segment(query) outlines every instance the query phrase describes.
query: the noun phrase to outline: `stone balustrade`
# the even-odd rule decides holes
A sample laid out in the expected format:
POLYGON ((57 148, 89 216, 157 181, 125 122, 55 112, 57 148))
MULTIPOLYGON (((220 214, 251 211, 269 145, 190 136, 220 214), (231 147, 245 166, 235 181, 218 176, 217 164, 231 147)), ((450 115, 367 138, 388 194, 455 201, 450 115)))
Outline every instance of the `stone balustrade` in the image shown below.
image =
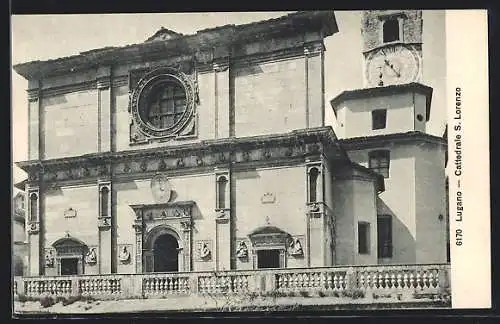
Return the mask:
POLYGON ((319 291, 340 293, 356 290, 365 292, 384 292, 437 294, 449 287, 449 264, 428 264, 426 265, 386 265, 333 267, 278 269, 269 269, 242 271, 163 273, 91 275, 47 277, 15 277, 13 285, 15 295, 21 294, 29 297, 82 295, 103 299, 112 298, 116 299, 139 298, 174 298, 181 295, 242 293, 303 292, 315 293, 319 291))

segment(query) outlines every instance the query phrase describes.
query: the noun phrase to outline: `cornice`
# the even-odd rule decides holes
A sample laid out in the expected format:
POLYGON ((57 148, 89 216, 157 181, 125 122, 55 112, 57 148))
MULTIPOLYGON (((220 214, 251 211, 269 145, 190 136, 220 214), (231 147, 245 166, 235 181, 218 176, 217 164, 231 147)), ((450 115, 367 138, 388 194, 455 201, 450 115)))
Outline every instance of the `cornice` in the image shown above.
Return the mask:
POLYGON ((164 57, 166 53, 179 54, 196 52, 201 48, 212 48, 222 46, 231 46, 255 40, 261 40, 291 34, 295 35, 309 31, 321 32, 324 38, 339 32, 334 13, 330 11, 303 11, 276 18, 242 25, 228 25, 199 31, 192 35, 183 35, 167 41, 161 41, 147 42, 119 47, 109 47, 87 51, 73 56, 44 61, 36 61, 14 65, 15 71, 27 79, 38 79, 96 67, 104 65, 113 65, 120 64, 125 60, 135 60, 140 61, 151 60, 164 57))
POLYGON ((137 150, 91 154, 81 156, 38 161, 40 160, 17 162, 18 166, 28 173, 28 184, 40 183, 45 184, 76 184, 92 182, 102 179, 111 177, 119 179, 147 177, 157 172, 166 172, 176 174, 202 173, 211 172, 216 168, 245 168, 261 166, 277 166, 291 164, 302 163, 309 159, 319 159, 323 156, 330 160, 344 160, 348 157, 340 146, 331 127, 318 128, 293 131, 289 133, 239 138, 230 138, 202 141, 196 144, 185 144, 174 147, 165 147, 137 150))
POLYGON ((433 88, 419 83, 413 82, 411 83, 396 85, 392 85, 380 87, 364 88, 352 90, 344 91, 331 100, 330 103, 335 115, 337 115, 337 111, 342 107, 341 104, 346 101, 351 100, 356 100, 368 98, 372 98, 382 96, 389 96, 404 93, 418 93, 426 96, 426 121, 428 121, 430 117, 430 111, 432 98, 433 88))
POLYGON ((441 145, 447 148, 447 143, 446 139, 417 131, 412 131, 410 132, 389 134, 360 137, 341 139, 339 141, 343 148, 347 151, 358 150, 370 148, 374 148, 390 144, 411 143, 423 142, 432 144, 441 145))

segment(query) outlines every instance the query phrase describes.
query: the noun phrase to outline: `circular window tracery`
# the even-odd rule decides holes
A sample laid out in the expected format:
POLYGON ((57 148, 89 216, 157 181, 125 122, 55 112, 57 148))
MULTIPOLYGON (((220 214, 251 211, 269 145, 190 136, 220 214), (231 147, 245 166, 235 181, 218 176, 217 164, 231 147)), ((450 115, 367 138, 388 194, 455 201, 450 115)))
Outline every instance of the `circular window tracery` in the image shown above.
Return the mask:
POLYGON ((194 108, 194 91, 192 83, 186 75, 180 72, 167 68, 161 68, 153 71, 145 75, 139 82, 132 95, 131 106, 132 115, 139 130, 144 134, 151 137, 165 137, 174 135, 182 129, 192 117, 194 108))
POLYGON ((165 80, 154 85, 151 90, 149 95, 146 99, 144 105, 140 109, 139 113, 142 120, 146 122, 150 126, 157 129, 163 130, 171 128, 180 121, 186 110, 186 93, 184 88, 180 83, 173 80, 165 80))

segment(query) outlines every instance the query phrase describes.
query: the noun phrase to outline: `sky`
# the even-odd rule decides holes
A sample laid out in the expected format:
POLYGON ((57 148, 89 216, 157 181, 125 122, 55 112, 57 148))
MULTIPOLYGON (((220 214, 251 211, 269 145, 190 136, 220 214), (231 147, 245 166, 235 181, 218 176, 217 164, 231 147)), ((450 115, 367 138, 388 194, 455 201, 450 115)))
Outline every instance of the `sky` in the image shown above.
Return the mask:
MULTIPOLYGON (((143 42, 162 27, 184 34, 192 34, 201 29, 210 28, 227 24, 241 24, 278 17, 291 12, 226 12, 222 13, 124 14, 114 14, 98 15, 94 14, 64 15, 12 15, 11 59, 13 65, 36 60, 45 60, 77 54, 84 51, 109 46, 121 46, 143 42)), ((343 91, 362 87, 362 43, 360 31, 362 14, 358 11, 334 11, 340 32, 325 39, 325 98, 326 124, 335 128, 335 119, 329 101, 343 91)), ((27 81, 12 69, 12 114, 13 162, 27 160, 27 93, 27 81)), ((24 180, 27 175, 14 165, 12 179, 14 183, 24 180)), ((428 131, 440 136, 442 132, 442 122, 438 121, 428 131)))

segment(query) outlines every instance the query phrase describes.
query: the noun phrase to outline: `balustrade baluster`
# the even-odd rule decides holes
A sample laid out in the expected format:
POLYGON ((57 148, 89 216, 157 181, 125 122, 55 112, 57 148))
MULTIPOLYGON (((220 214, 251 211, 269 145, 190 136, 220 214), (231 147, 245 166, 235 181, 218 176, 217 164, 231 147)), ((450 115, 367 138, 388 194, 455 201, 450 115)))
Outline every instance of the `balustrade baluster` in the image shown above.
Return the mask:
POLYGON ((359 274, 358 281, 359 279, 358 284, 359 288, 366 288, 365 284, 366 284, 365 274, 364 272, 360 272, 359 274))
POLYGON ((384 288, 388 289, 391 288, 390 276, 388 272, 386 272, 384 278, 384 288))
POLYGON ((377 272, 376 274, 375 272, 376 288, 383 288, 383 274, 381 272, 377 272))
POLYGON ((428 272, 427 271, 423 271, 422 280, 422 288, 426 288, 430 287, 428 275, 428 272))
POLYGON ((395 288, 397 287, 396 276, 394 272, 392 272, 390 276, 390 282, 391 288, 395 288))
POLYGON ((417 271, 416 276, 416 286, 415 288, 423 287, 422 286, 422 282, 421 275, 419 271, 417 271))
POLYGON ((329 271, 327 274, 327 290, 333 289, 333 286, 332 275, 329 271))
POLYGON ((308 288, 310 283, 310 277, 308 273, 303 273, 302 277, 303 279, 303 286, 304 288, 308 288))
POLYGON ((179 291, 179 282, 180 278, 178 277, 175 278, 174 290, 177 292, 179 291))

